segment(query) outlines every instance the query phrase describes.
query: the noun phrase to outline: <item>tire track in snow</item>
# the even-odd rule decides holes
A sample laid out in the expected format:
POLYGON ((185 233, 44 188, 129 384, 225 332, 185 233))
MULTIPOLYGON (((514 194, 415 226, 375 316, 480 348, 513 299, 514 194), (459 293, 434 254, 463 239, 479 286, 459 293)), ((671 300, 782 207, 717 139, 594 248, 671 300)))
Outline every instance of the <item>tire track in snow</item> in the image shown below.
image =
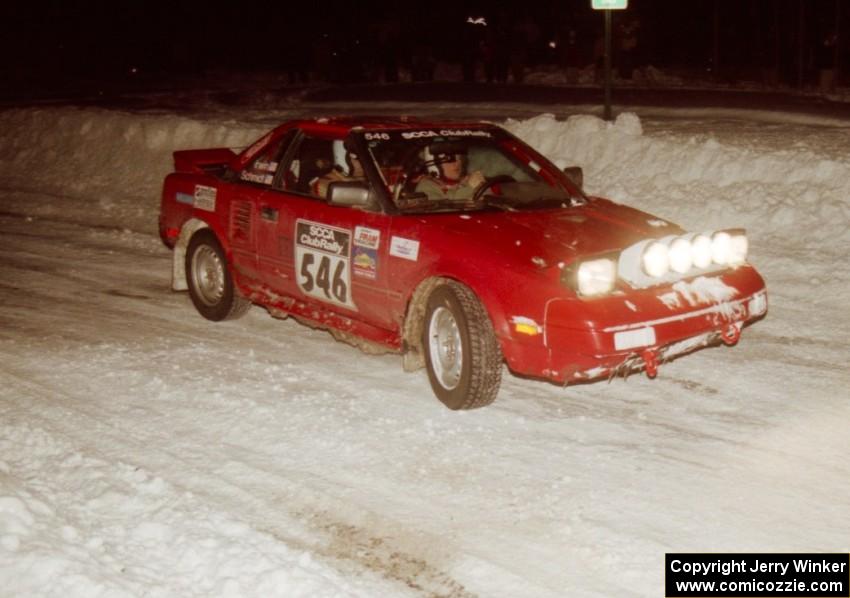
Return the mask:
MULTIPOLYGON (((412 590, 417 594, 450 598, 468 598, 474 596, 448 575, 433 568, 426 560, 401 551, 390 538, 376 536, 367 530, 335 518, 327 511, 316 512, 304 506, 288 516, 297 516, 300 522, 327 536, 327 545, 295 536, 287 531, 287 524, 276 525, 263 514, 278 512, 281 506, 270 500, 249 492, 241 485, 220 477, 220 471, 195 459, 191 460, 172 451, 156 447, 153 436, 149 439, 137 437, 128 429, 121 429, 104 421, 103 417, 86 407, 84 398, 48 385, 35 382, 7 359, 0 367, 0 372, 33 399, 30 407, 26 408, 18 402, 16 409, 27 411, 27 421, 43 421, 48 429, 59 430, 85 453, 106 461, 139 464, 180 491, 203 495, 212 503, 241 519, 249 511, 248 520, 254 529, 271 535, 290 547, 315 554, 348 570, 352 565, 364 567, 412 590), (169 463, 180 463, 196 482, 189 487, 170 471, 169 463), (61 405, 52 400, 47 410, 37 408, 40 398, 61 395, 61 405), (91 438, 97 436, 99 443, 94 445, 91 438)), ((239 475, 251 480, 258 472, 264 476, 271 474, 268 468, 251 464, 243 453, 241 458, 239 475)), ((357 575, 357 567, 348 572, 357 575)))

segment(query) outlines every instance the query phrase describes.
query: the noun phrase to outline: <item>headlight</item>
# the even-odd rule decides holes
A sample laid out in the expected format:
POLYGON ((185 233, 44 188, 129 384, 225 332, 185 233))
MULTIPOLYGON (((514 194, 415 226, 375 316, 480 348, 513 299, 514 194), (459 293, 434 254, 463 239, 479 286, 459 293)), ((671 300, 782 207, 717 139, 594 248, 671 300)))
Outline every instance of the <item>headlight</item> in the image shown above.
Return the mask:
POLYGON ((604 258, 582 262, 579 267, 576 275, 577 281, 577 290, 582 295, 598 295, 608 293, 613 289, 616 278, 616 265, 614 261, 610 259, 604 258))
POLYGON ((712 241, 706 234, 698 234, 692 241, 693 261, 693 265, 698 268, 703 269, 710 266, 712 259, 712 241))
POLYGON ((669 253, 666 245, 657 241, 649 244, 645 249, 641 257, 642 266, 645 273, 650 276, 655 277, 662 277, 668 272, 669 266, 669 253))
POLYGON ((712 239, 712 258, 714 262, 719 265, 727 265, 729 261, 731 249, 731 236, 726 231, 721 231, 716 233, 715 233, 712 239))
POLYGON ((729 259, 728 263, 731 265, 739 265, 746 261, 748 250, 748 239, 746 235, 742 233, 738 234, 732 234, 730 240, 729 259))
MULTIPOLYGON (((724 230, 682 234, 641 240, 625 248, 619 253, 617 268, 617 280, 634 288, 647 288, 666 283, 673 283, 686 277, 695 277, 702 274, 719 272, 727 268, 734 268, 746 262, 748 251, 748 240, 744 228, 729 228, 724 230)), ((573 268, 573 288, 577 287, 575 280, 576 268, 573 268)))
POLYGON ((669 266, 674 272, 682 274, 688 271, 691 267, 693 263, 692 248, 690 241, 684 238, 677 238, 671 244, 669 250, 669 266))

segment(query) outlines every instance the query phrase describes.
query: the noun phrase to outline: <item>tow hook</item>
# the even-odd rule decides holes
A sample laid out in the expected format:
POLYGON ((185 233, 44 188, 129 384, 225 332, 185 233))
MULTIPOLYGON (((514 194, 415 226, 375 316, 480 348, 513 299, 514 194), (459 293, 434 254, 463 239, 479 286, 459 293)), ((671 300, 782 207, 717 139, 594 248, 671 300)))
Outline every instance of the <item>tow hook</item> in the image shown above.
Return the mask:
POLYGON ((657 351, 650 349, 645 349, 642 353, 642 357, 644 362, 646 375, 651 379, 656 377, 659 365, 657 351))
POLYGON ((720 336, 723 342, 728 346, 734 346, 738 341, 741 334, 741 323, 735 323, 728 326, 721 330, 720 336))

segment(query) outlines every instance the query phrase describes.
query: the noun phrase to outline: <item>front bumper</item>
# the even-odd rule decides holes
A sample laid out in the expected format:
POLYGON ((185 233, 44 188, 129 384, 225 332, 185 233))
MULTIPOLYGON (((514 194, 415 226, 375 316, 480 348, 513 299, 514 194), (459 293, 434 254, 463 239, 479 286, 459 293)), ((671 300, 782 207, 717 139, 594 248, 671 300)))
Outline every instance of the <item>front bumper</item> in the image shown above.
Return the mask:
POLYGON ((747 293, 728 300, 695 302, 675 309, 658 308, 659 295, 613 299, 586 319, 576 318, 576 303, 568 300, 555 300, 548 303, 542 343, 514 343, 505 353, 510 368, 516 373, 545 378, 558 383, 568 384, 621 375, 644 369, 653 377, 659 364, 704 347, 723 343, 735 345, 743 327, 763 317, 767 311, 767 294, 760 277, 747 287, 747 293), (630 307, 626 314, 618 307, 624 304, 630 307))

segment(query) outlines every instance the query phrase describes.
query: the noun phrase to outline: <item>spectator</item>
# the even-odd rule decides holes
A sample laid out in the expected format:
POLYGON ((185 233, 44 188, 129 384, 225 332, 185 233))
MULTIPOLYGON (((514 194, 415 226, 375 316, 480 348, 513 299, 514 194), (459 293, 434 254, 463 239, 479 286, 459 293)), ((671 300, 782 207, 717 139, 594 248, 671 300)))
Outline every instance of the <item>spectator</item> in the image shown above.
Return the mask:
POLYGON ((815 56, 816 63, 819 73, 819 81, 820 91, 824 94, 828 94, 834 92, 835 88, 835 69, 836 51, 838 38, 836 32, 829 32, 822 40, 817 49, 815 56))
POLYGON ((387 17, 377 22, 375 26, 375 45, 378 57, 377 62, 380 69, 380 77, 386 83, 397 83, 399 79, 399 66, 397 57, 401 51, 400 42, 402 38, 401 23, 397 18, 387 17))
POLYGON ((631 80, 633 75, 635 60, 636 49, 638 44, 638 31, 640 27, 640 21, 636 18, 632 18, 622 23, 618 28, 618 54, 617 61, 620 78, 631 80))
POLYGON ((567 80, 570 84, 578 82, 581 63, 580 49, 578 42, 578 35, 575 27, 570 26, 563 30, 557 39, 558 61, 561 67, 565 69, 567 80))

